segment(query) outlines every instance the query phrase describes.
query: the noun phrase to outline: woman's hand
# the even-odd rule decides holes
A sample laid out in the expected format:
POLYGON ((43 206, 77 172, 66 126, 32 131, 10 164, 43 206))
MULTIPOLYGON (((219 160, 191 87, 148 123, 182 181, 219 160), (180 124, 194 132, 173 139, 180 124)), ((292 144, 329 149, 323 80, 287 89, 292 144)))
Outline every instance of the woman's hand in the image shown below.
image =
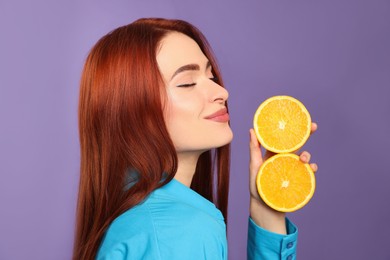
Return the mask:
MULTIPOLYGON (((254 130, 250 128, 250 161, 249 168, 250 176, 249 180, 250 192, 250 215, 254 222, 258 225, 272 232, 283 234, 286 234, 285 219, 285 213, 276 211, 265 204, 260 197, 257 191, 256 182, 256 178, 260 167, 264 161, 274 155, 275 153, 267 151, 263 157, 260 145, 256 137, 254 130)), ((315 173, 319 169, 316 163, 310 163, 310 161, 311 153, 305 151, 300 154, 300 158, 303 163, 309 163, 312 169, 315 173)), ((318 128, 316 123, 312 123, 311 134, 315 132, 318 128)))

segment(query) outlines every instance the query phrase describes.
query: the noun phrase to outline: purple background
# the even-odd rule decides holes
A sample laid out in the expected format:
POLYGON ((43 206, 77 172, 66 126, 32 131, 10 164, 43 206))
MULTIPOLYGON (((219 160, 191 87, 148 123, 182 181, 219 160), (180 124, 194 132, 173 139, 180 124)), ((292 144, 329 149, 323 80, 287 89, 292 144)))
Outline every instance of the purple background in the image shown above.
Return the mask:
POLYGON ((99 38, 115 27, 129 23, 137 18, 154 16, 185 19, 199 27, 209 39, 218 58, 230 96, 230 110, 235 137, 233 142, 229 229, 230 259, 245 259, 248 206, 247 176, 248 150, 248 130, 252 124, 252 116, 258 105, 267 97, 278 94, 288 94, 299 98, 308 108, 320 128, 305 146, 319 166, 317 190, 311 202, 299 211, 288 215, 300 228, 298 259, 389 259, 390 172, 389 168, 390 124, 390 2, 386 0, 268 1, 178 1, 101 1, 0 0, 0 259, 70 259, 73 239, 75 206, 77 193, 79 158, 77 123, 78 82, 83 62, 88 51, 99 38))

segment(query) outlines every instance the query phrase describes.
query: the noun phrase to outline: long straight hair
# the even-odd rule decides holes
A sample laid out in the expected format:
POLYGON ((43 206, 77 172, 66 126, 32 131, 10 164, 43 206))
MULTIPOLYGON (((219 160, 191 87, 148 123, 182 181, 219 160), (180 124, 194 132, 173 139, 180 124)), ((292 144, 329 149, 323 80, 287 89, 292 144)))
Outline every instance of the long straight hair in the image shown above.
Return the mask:
MULTIPOLYGON (((196 41, 205 55, 209 60, 220 85, 223 86, 220 73, 214 57, 207 41, 200 31, 189 23, 179 20, 170 20, 158 18, 139 19, 128 25, 117 28, 100 39, 91 50, 86 60, 81 78, 79 102, 79 132, 81 155, 80 178, 77 211, 76 232, 73 256, 74 260, 95 258, 104 234, 111 222, 122 213, 140 203, 154 190, 169 182, 175 175, 177 168, 177 155, 164 121, 163 112, 163 102, 166 92, 156 59, 157 50, 162 39, 168 33, 174 31, 182 33, 196 41), (128 178, 128 172, 138 172, 138 179, 130 189, 125 189, 128 178)), ((227 221, 230 150, 230 144, 202 154, 199 158, 191 188, 215 204, 221 211, 227 221)))

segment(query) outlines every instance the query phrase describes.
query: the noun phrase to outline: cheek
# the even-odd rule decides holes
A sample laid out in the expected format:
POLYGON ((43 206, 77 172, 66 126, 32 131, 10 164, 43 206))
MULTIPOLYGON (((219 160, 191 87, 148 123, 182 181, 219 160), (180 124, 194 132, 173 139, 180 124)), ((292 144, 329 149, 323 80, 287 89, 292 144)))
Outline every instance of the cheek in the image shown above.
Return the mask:
POLYGON ((198 93, 190 92, 186 92, 182 93, 178 91, 168 92, 167 100, 166 115, 167 119, 171 122, 176 121, 180 124, 184 124, 186 122, 199 119, 203 109, 203 104, 202 97, 198 93))
POLYGON ((193 127, 195 127, 196 122, 198 122, 200 118, 200 110, 201 110, 200 106, 197 106, 191 102, 184 102, 183 101, 172 103, 170 102, 166 108, 165 114, 165 118, 168 130, 173 133, 177 134, 177 132, 182 131, 187 131, 193 127))
POLYGON ((165 120, 168 131, 173 142, 177 150, 185 149, 189 142, 194 138, 201 127, 201 119, 202 105, 194 99, 190 99, 174 100, 170 99, 168 103, 164 112, 165 120))

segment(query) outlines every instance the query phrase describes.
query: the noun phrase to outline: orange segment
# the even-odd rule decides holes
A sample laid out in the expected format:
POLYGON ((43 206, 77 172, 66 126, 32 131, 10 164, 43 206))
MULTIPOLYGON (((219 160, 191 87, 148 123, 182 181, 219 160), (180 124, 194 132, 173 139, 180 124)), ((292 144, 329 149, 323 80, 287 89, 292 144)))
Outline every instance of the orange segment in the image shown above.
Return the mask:
POLYGON ((254 130, 259 141, 265 149, 278 153, 287 153, 295 151, 302 147, 309 137, 311 130, 311 118, 309 112, 301 102, 294 98, 289 96, 274 96, 264 101, 258 108, 254 117, 254 130))
POLYGON ((295 211, 301 208, 309 202, 313 195, 315 190, 315 179, 313 171, 309 165, 302 162, 296 154, 277 154, 265 161, 261 166, 258 173, 256 181, 258 192, 263 201, 269 206, 274 209, 281 212, 290 212, 295 211))

